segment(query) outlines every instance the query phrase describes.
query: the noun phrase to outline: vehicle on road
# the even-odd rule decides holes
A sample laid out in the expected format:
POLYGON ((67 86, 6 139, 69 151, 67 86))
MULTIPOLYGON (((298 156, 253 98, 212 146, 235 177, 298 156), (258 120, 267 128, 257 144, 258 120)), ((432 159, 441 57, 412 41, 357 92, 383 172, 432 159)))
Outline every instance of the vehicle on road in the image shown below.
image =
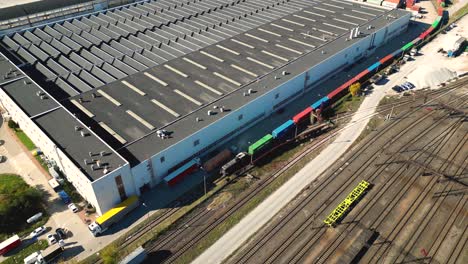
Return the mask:
POLYGON ((57 243, 57 240, 54 234, 49 234, 48 233, 47 238, 49 245, 51 245, 57 243))
POLYGON ((60 255, 64 250, 65 249, 58 244, 57 244, 50 246, 45 249, 41 251, 34 252, 24 259, 24 264, 45 264, 50 263, 60 255))
POLYGON ((392 86, 392 90, 393 90, 398 93, 402 92, 403 90, 400 86, 396 85, 393 87, 392 86))
POLYGON ((54 178, 50 179, 48 182, 49 184, 55 192, 58 192, 61 188, 61 187, 58 181, 54 178))
POLYGON ((36 237, 40 235, 46 231, 46 228, 43 226, 36 228, 35 230, 30 233, 30 238, 32 238, 36 237))
POLYGON ((21 244, 21 240, 18 235, 15 235, 0 243, 0 255, 3 255, 15 248, 19 246, 21 244))
POLYGON ((136 208, 139 204, 139 200, 137 196, 132 196, 127 199, 113 208, 108 211, 101 216, 97 218, 94 222, 88 225, 88 228, 92 234, 96 237, 104 232, 113 224, 120 220, 131 211, 136 208))
POLYGON ((61 240, 66 238, 66 234, 64 230, 65 229, 59 228, 58 227, 55 231, 59 239, 61 240))
POLYGON ((63 191, 59 191, 58 194, 59 196, 65 204, 69 204, 71 201, 70 197, 69 196, 66 192, 62 190, 63 191))
POLYGON ((411 49, 410 54, 412 56, 416 56, 418 54, 418 50, 416 48, 412 48, 414 49, 411 49))
POLYGON ((68 208, 74 213, 77 213, 79 210, 77 206, 73 203, 69 203, 71 204, 68 204, 68 208))

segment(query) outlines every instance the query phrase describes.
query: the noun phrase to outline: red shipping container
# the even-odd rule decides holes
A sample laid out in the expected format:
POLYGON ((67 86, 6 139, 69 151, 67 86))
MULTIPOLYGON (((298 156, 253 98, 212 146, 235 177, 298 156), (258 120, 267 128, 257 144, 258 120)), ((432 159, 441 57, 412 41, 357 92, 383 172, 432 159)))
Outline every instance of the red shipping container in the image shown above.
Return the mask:
POLYGON ((438 10, 438 14, 439 16, 443 16, 444 9, 441 7, 439 7, 438 10))
POLYGON ((308 107, 293 117, 293 121, 296 125, 298 123, 303 119, 308 116, 312 112, 312 108, 310 107, 308 107))

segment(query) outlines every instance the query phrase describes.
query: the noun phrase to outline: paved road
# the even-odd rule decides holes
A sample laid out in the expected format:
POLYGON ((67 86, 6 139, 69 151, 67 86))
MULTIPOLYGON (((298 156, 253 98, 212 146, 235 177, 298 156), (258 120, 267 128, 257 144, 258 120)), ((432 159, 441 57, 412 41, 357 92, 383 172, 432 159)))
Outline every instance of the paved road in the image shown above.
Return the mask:
MULTIPOLYGON (((353 117, 347 128, 343 130, 335 140, 313 160, 244 218, 194 261, 195 264, 203 264, 220 263, 242 245, 258 230, 264 225, 307 186, 312 182, 331 165, 337 161, 350 147, 366 127, 368 122, 375 111, 375 108, 383 97, 389 94, 395 94, 391 89, 394 85, 404 82, 405 77, 419 66, 430 62, 430 56, 419 56, 416 61, 412 61, 401 67, 400 72, 390 76, 387 82, 383 85, 377 85, 373 93, 367 96, 353 117)), ((421 52, 427 54, 436 49, 429 44, 421 52)))

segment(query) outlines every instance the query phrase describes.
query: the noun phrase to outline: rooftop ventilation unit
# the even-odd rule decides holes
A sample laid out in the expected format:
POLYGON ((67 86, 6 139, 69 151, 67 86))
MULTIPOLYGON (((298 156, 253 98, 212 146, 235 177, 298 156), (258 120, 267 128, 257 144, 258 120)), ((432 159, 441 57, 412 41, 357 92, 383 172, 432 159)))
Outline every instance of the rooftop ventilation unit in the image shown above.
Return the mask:
POLYGON ((77 126, 74 127, 75 131, 80 131, 81 129, 81 127, 77 126))
POLYGON ((197 122, 203 121, 198 117, 196 117, 195 121, 196 119, 196 123, 197 122))
POLYGON ((103 174, 107 174, 109 171, 107 166, 105 166, 103 172, 103 174))
POLYGON ((81 137, 85 137, 86 135, 87 134, 83 131, 80 132, 81 136, 81 137))
POLYGON ((94 98, 98 97, 97 96, 93 91, 92 96, 94 98))
POLYGON ((219 107, 215 105, 214 104, 213 109, 217 109, 219 107))
POLYGON ((93 155, 93 154, 94 153, 90 152, 88 153, 91 158, 93 155))
POLYGON ((223 112, 225 111, 224 105, 223 107, 220 107, 220 111, 223 112))
POLYGON ((207 112, 208 116, 210 116, 214 113, 213 112, 212 110, 208 110, 207 112))
POLYGON ((91 166, 90 166, 92 171, 96 170, 95 169, 95 167, 93 163, 91 166))
POLYGON ((100 154, 101 157, 103 157, 107 154, 106 153, 105 151, 101 151, 100 154))
POLYGON ((247 93, 249 94, 249 95, 253 93, 253 89, 248 89, 247 93))
POLYGON ((283 76, 290 74, 286 71, 282 71, 282 75, 285 75, 283 76))
POLYGON ((280 77, 276 75, 274 76, 275 80, 281 79, 280 78, 280 77))

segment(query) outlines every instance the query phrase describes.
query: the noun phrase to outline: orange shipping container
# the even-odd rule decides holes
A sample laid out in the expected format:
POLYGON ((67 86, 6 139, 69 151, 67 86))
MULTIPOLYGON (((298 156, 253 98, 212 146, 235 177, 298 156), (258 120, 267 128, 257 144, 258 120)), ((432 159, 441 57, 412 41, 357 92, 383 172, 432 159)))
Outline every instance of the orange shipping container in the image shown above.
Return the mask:
POLYGON ((203 164, 203 168, 208 172, 210 172, 224 164, 224 163, 232 157, 232 153, 230 150, 226 149, 225 149, 215 156, 203 164))

